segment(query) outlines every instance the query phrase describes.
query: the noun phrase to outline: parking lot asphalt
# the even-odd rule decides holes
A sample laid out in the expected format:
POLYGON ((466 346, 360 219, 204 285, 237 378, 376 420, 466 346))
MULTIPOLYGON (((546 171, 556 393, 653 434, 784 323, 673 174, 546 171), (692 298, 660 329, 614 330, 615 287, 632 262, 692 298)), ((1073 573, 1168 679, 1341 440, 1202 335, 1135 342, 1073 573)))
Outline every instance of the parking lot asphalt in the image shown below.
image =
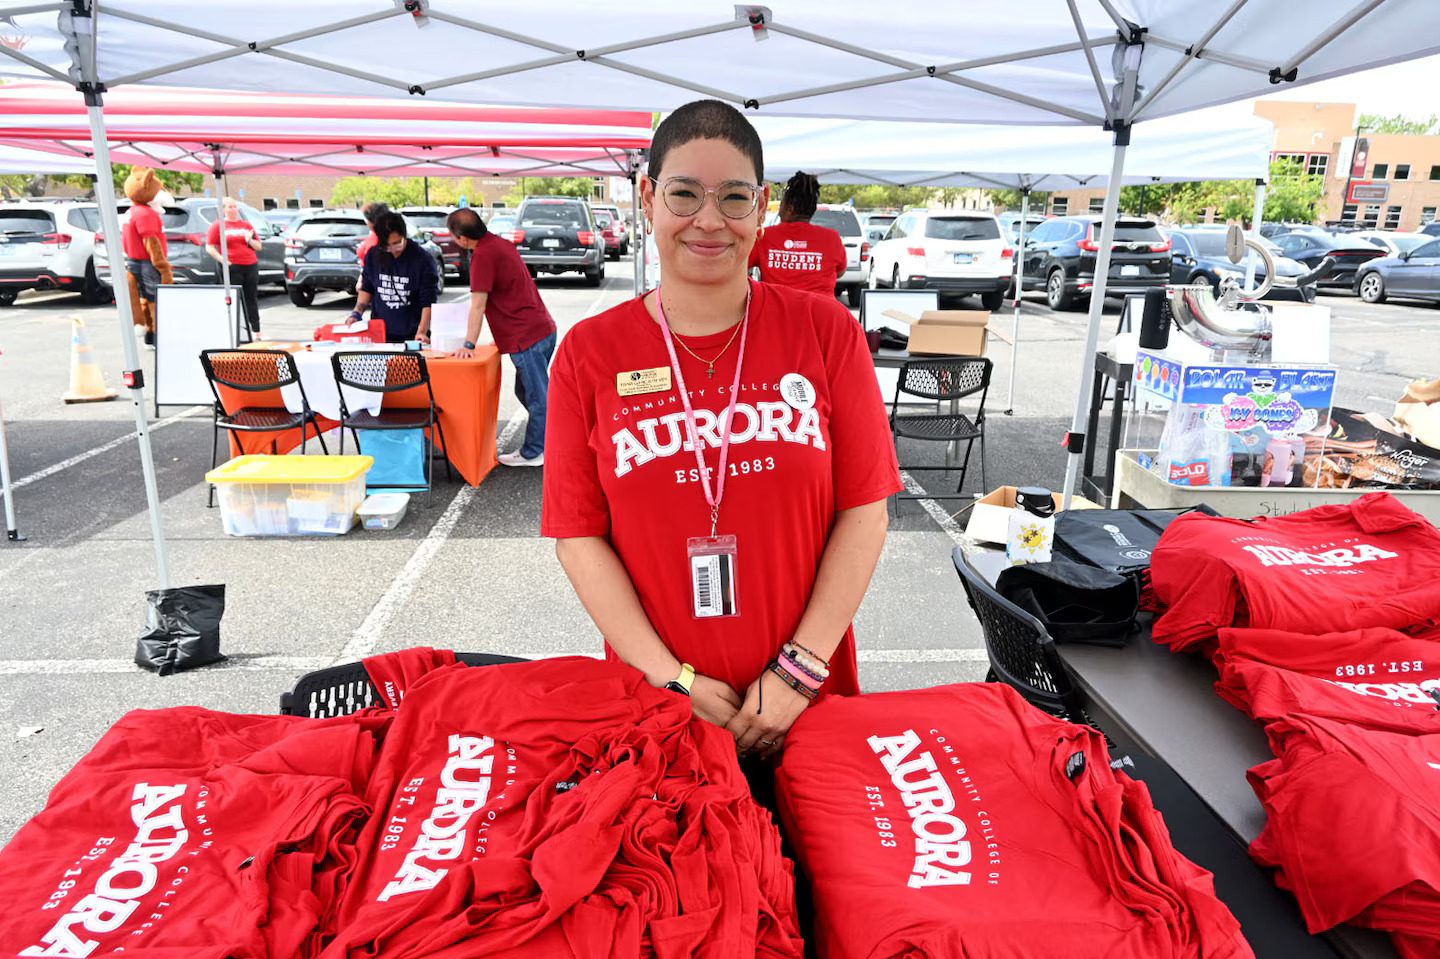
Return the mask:
MULTIPOLYGON (((399 529, 326 539, 250 540, 227 538, 205 501, 211 437, 207 408, 163 408, 151 429, 174 584, 225 583, 228 601, 221 635, 229 664, 161 679, 130 664, 155 568, 129 401, 65 406, 72 317, 84 319, 96 359, 113 387, 123 363, 115 308, 83 307, 74 295, 27 293, 0 315, 0 398, 7 427, 22 543, 0 543, 0 762, 10 786, 0 798, 0 843, 43 805, 45 794, 115 719, 130 709, 192 704, 243 712, 275 712, 279 695, 307 671, 366 653, 424 644, 532 656, 600 654, 600 640, 539 531, 541 471, 498 468, 477 490, 438 478, 433 506, 416 501, 399 529)), ((963 501, 900 504, 874 583, 857 619, 863 685, 868 689, 906 688, 980 678, 985 671, 981 635, 965 603, 949 558, 965 519, 963 501)), ((1014 416, 1002 416, 1010 368, 1008 311, 992 318, 993 383, 989 400, 987 482, 1059 486, 1065 465, 1060 443, 1079 384, 1085 313, 1052 314, 1033 293, 1021 310, 1014 416)), ((1339 405, 1388 413, 1408 380, 1437 374, 1440 309, 1396 303, 1369 306, 1350 296, 1325 294, 1319 302, 1332 307, 1333 358, 1341 367, 1339 405)), ((630 261, 613 264, 601 290, 587 288, 576 278, 541 278, 541 292, 562 330, 630 296, 630 261)), ((315 326, 342 318, 354 299, 325 293, 307 310, 273 290, 262 293, 262 318, 267 337, 304 339, 315 326)), ((505 361, 500 410, 501 450, 516 448, 525 418, 512 394, 513 368, 505 361)), ((915 489, 953 492, 955 473, 911 473, 915 489)), ((904 458, 938 465, 939 450, 904 450, 904 458)), ((974 468, 964 491, 982 491, 974 468)), ((464 299, 464 288, 451 285, 445 298, 464 299)))

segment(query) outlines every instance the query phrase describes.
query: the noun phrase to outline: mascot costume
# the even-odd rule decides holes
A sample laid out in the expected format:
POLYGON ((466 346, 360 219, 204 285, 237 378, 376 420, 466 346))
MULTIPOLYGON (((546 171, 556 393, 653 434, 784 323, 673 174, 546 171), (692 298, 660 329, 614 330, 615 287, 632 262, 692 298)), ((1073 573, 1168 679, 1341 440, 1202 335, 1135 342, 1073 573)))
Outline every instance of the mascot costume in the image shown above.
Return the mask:
POLYGON ((173 197, 164 190, 154 170, 136 166, 125 180, 124 191, 132 202, 122 234, 129 291, 135 325, 145 328, 145 344, 153 346, 157 320, 156 301, 158 285, 173 283, 173 272, 170 264, 162 217, 163 208, 174 203, 173 197))

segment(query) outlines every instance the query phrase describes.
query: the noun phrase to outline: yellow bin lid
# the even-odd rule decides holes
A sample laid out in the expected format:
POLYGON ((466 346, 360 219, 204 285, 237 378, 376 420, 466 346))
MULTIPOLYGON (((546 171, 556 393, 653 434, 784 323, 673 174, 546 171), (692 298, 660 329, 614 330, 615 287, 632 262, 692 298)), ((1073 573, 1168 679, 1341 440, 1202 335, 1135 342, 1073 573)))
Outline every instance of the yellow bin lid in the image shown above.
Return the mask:
POLYGON ((205 481, 213 483, 294 484, 343 484, 363 477, 373 465, 374 457, 362 455, 291 455, 277 456, 252 454, 236 457, 207 473, 205 481))

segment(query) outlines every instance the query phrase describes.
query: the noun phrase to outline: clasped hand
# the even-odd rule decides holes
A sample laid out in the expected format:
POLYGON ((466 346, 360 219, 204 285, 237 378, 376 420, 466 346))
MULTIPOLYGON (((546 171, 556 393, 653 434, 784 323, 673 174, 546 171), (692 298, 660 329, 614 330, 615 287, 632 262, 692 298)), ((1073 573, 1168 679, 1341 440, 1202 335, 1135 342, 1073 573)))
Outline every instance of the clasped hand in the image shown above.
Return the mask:
POLYGON ((786 733, 810 703, 806 698, 782 682, 767 669, 749 686, 743 699, 732 687, 711 677, 697 674, 691 688, 692 708, 695 715, 724 728, 735 737, 740 755, 754 754, 766 758, 776 756, 782 751, 786 733))

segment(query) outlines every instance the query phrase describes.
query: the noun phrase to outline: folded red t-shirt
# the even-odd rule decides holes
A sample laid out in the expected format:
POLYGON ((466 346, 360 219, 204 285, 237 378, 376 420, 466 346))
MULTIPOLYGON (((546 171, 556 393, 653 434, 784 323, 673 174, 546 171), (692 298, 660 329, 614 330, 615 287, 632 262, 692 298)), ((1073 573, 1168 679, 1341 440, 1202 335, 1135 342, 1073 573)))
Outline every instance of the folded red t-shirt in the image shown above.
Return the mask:
POLYGON ((1152 630, 1156 641, 1180 650, 1212 646, 1218 629, 1231 625, 1319 633, 1383 626, 1411 633, 1434 628, 1440 621, 1440 531, 1389 493, 1365 494, 1349 504, 1321 506, 1283 517, 1246 520, 1189 513, 1174 520, 1162 536, 1152 558, 1151 581, 1154 596, 1165 609, 1152 630))
POLYGON ((1092 729, 1063 722, 1030 707, 1011 688, 997 684, 964 684, 931 689, 840 698, 811 707, 793 726, 777 776, 778 799, 789 838, 814 890, 818 953, 833 957, 1050 957, 1141 956, 1242 957, 1252 955, 1233 916, 1214 895, 1211 875, 1177 854, 1144 785, 1112 770, 1103 737, 1092 729))

